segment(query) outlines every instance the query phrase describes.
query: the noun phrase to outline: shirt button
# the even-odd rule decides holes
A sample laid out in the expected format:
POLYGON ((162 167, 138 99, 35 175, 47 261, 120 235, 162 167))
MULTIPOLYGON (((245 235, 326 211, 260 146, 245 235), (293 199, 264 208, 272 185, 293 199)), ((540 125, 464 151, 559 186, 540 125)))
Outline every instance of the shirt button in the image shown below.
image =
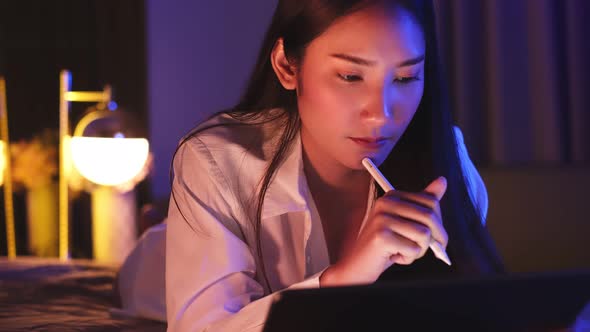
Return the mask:
POLYGON ((311 256, 309 255, 307 255, 306 260, 307 264, 310 264, 311 262, 311 256))

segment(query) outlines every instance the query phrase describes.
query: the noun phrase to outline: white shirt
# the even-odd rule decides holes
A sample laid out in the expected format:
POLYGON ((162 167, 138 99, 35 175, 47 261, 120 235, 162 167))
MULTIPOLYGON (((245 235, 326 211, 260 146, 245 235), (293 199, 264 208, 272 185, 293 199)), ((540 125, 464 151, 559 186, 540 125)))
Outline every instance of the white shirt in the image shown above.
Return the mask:
MULTIPOLYGON (((321 272, 329 266, 329 258, 320 218, 309 190, 303 168, 300 136, 298 136, 268 189, 262 209, 261 220, 262 230, 261 234, 262 252, 269 282, 273 293, 266 289, 260 264, 255 251, 254 233, 249 218, 253 218, 252 210, 245 210, 240 202, 249 201, 257 192, 257 185, 271 156, 272 128, 257 129, 240 126, 225 126, 207 130, 190 139, 180 147, 174 162, 175 177, 172 188, 179 208, 171 198, 167 220, 165 273, 166 297, 165 313, 153 309, 163 307, 154 304, 154 298, 126 302, 133 304, 129 310, 156 319, 166 314, 169 331, 262 331, 268 310, 279 290, 298 288, 318 288, 321 272)), ((483 216, 487 211, 487 196, 483 182, 467 155, 460 131, 456 128, 458 146, 471 197, 478 204, 483 216)), ((213 118, 207 124, 232 121, 226 115, 213 118)), ((140 287, 127 282, 120 282, 119 288, 140 287)), ((365 220, 374 200, 370 195, 365 220)), ((146 276, 143 283, 149 283, 150 276, 146 276)), ((125 308, 125 291, 121 290, 125 308)), ((141 261, 152 256, 143 254, 141 261)))

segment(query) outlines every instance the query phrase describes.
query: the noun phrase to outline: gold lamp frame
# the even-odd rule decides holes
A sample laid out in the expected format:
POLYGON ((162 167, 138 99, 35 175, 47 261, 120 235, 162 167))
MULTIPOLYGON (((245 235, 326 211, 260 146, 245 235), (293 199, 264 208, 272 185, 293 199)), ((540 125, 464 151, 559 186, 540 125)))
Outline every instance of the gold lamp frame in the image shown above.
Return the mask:
POLYGON ((72 165, 66 165, 66 162, 70 162, 66 157, 69 153, 67 149, 69 149, 70 129, 69 115, 71 102, 91 102, 107 104, 111 101, 111 89, 108 85, 104 87, 104 91, 71 91, 72 78, 71 73, 67 70, 61 70, 60 76, 59 138, 60 145, 59 162, 59 259, 66 260, 70 258, 69 243, 69 213, 70 205, 68 193, 69 173, 69 168, 72 165))
POLYGON ((12 177, 8 125, 6 85, 4 77, 0 77, 0 138, 4 141, 5 147, 3 152, 5 160, 4 181, 4 195, 5 213, 6 225, 7 247, 7 251, 8 257, 12 259, 16 257, 16 244, 15 231, 12 189, 12 177))

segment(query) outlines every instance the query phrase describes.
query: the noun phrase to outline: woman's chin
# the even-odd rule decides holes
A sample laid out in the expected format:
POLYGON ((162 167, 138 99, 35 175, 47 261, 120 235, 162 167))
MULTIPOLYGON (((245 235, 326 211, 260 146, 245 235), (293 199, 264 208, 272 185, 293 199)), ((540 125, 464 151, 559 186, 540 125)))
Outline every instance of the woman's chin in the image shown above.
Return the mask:
POLYGON ((358 156, 353 160, 352 160, 345 162, 345 165, 349 168, 353 170, 366 170, 361 161, 365 158, 370 158, 373 162, 375 165, 379 166, 383 163, 387 156, 386 154, 365 154, 367 155, 362 155, 358 156))

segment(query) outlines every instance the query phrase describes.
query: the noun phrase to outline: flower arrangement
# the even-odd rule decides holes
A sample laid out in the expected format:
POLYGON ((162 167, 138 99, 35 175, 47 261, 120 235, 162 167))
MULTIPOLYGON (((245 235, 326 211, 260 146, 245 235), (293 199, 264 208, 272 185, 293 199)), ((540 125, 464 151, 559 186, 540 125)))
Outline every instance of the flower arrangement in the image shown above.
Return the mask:
POLYGON ((34 136, 30 141, 22 140, 18 142, 10 144, 10 151, 12 163, 12 179, 16 190, 23 189, 31 190, 45 186, 55 181, 58 173, 58 136, 56 130, 46 129, 41 134, 34 136))

